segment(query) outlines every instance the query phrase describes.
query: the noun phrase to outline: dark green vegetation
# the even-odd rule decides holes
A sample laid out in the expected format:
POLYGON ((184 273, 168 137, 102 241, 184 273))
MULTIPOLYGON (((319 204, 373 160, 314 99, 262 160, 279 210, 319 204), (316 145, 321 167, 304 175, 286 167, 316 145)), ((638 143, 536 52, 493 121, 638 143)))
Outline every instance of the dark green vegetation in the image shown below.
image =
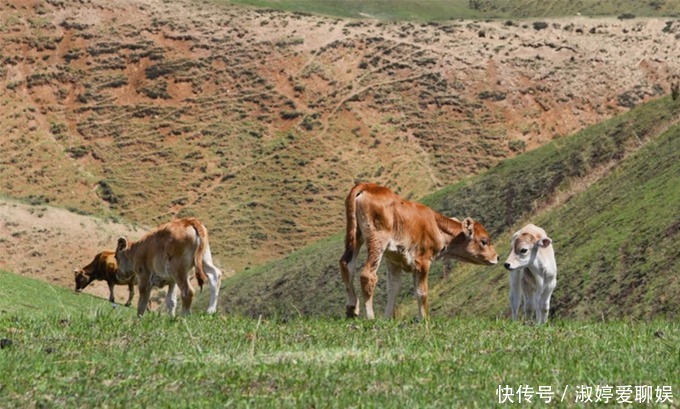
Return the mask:
POLYGON ((680 4, 670 0, 646 0, 572 1, 568 0, 546 1, 518 0, 345 0, 215 0, 304 13, 311 13, 348 18, 372 18, 392 20, 438 21, 456 19, 560 17, 577 15, 590 16, 611 15, 627 18, 654 16, 680 16, 680 4))
MULTIPOLYGON (((546 327, 525 326, 503 320, 438 318, 417 325, 411 321, 355 321, 324 319, 252 319, 229 316, 208 316, 200 313, 179 320, 152 313, 141 319, 131 316, 126 309, 85 309, 83 313, 53 312, 47 318, 36 315, 33 308, 18 308, 7 299, 8 286, 0 286, 0 338, 12 341, 0 351, 0 407, 88 408, 93 407, 254 407, 498 407, 497 386, 550 386, 559 402, 566 387, 563 406, 574 406, 577 385, 630 385, 671 386, 677 400, 680 368, 680 328, 676 323, 660 321, 641 323, 593 323, 557 321, 546 327)), ((27 303, 37 304, 44 292, 29 285, 21 295, 27 303)), ((60 299, 64 303, 75 303, 79 297, 70 292, 60 299)), ((16 285, 28 279, 17 277, 12 283, 16 285)))
MULTIPOLYGON (((677 317, 680 313, 680 286, 676 277, 680 256, 677 244, 680 218, 680 132, 677 125, 680 105, 667 97, 640 107, 620 116, 507 161, 485 173, 451 186, 422 201, 449 216, 472 217, 483 223, 496 239, 496 247, 502 259, 508 254, 510 234, 530 220, 546 229, 553 239, 558 261, 558 285, 553 300, 554 312, 559 316, 589 317, 660 316, 677 317), (612 166, 613 171, 582 192, 578 189, 612 166), (535 209, 547 207, 557 199, 567 201, 534 215, 535 209)), ((238 311, 253 315, 267 313, 341 316, 344 311, 345 295, 337 264, 342 252, 342 238, 339 234, 274 263, 242 273, 225 282, 221 303, 229 312, 238 311)), ((431 280, 432 288, 431 307, 433 315, 465 314, 506 315, 507 273, 502 267, 472 267, 460 264, 446 280, 442 280, 442 263, 435 263, 431 280)), ((385 292, 379 291, 376 300, 379 309, 385 302, 385 292)))

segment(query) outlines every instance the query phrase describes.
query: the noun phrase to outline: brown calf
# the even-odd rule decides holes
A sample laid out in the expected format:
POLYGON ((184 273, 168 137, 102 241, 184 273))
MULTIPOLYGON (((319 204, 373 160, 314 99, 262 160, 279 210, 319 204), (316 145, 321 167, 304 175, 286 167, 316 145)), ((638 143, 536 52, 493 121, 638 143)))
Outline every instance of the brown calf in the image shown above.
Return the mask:
POLYGON ((454 218, 449 218, 421 204, 405 200, 386 188, 374 184, 362 183, 353 187, 346 200, 346 212, 347 224, 345 242, 345 251, 340 261, 340 267, 347 294, 346 314, 349 318, 359 316, 359 303, 353 286, 355 262, 362 244, 366 242, 368 257, 360 277, 367 317, 373 319, 373 295, 377 280, 377 270, 384 254, 387 262, 388 280, 388 300, 385 317, 393 317, 397 295, 401 286, 401 271, 413 273, 419 308, 419 320, 428 315, 427 296, 427 279, 432 260, 442 257, 455 258, 475 264, 494 265, 498 262, 498 256, 484 227, 470 218, 460 221, 454 218))
POLYGON ((195 268, 197 281, 201 287, 207 280, 210 286, 210 297, 208 313, 216 313, 217 301, 222 272, 213 263, 208 240, 207 230, 200 221, 194 218, 186 218, 175 220, 160 226, 148 233, 138 241, 131 243, 123 237, 119 238, 115 256, 121 272, 137 271, 140 296, 138 303, 138 315, 143 315, 147 308, 152 282, 152 276, 159 282, 165 282, 169 286, 166 298, 166 305, 170 314, 174 315, 176 303, 175 285, 180 288, 183 314, 189 314, 194 292, 190 283, 191 271, 195 268))
POLYGON ((78 293, 88 286, 93 280, 102 280, 107 282, 110 293, 109 302, 115 303, 114 294, 114 285, 127 285, 129 289, 129 297, 125 305, 130 307, 134 292, 134 285, 137 278, 135 273, 123 274, 119 269, 115 257, 115 253, 111 251, 102 251, 96 255, 93 261, 82 269, 74 269, 75 283, 75 289, 78 293))

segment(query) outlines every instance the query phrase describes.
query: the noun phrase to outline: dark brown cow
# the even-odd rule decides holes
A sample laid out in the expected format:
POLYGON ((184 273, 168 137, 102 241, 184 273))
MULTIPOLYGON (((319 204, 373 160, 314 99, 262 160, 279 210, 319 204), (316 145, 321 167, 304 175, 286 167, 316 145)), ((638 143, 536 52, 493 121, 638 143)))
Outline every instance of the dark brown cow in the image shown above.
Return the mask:
POLYGON ((201 287, 207 280, 210 287, 210 298, 207 312, 216 313, 217 301, 222 272, 213 265, 207 230, 200 221, 194 218, 185 218, 173 220, 152 230, 138 241, 130 243, 123 237, 119 238, 115 256, 121 271, 126 272, 137 271, 140 296, 138 303, 138 315, 143 315, 147 308, 152 283, 152 279, 169 285, 165 303, 170 314, 174 315, 176 303, 175 286, 180 288, 184 315, 190 313, 194 291, 189 281, 195 268, 197 281, 201 287))
POLYGON ((111 251, 102 251, 96 255, 93 261, 82 269, 74 269, 75 283, 75 289, 78 293, 88 286, 93 280, 102 280, 107 282, 110 291, 109 302, 115 303, 114 294, 114 285, 127 285, 129 289, 129 297, 125 305, 130 307, 134 292, 134 285, 137 279, 136 274, 132 273, 124 274, 119 270, 115 257, 115 253, 111 251))
POLYGON ((432 261, 441 257, 455 258, 475 264, 494 265, 498 263, 498 256, 484 227, 470 218, 460 221, 455 218, 449 218, 421 204, 405 200, 387 188, 368 183, 353 186, 346 200, 346 211, 347 225, 345 241, 345 251, 340 261, 340 267, 347 294, 346 314, 349 318, 359 316, 359 303, 353 285, 356 258, 363 243, 367 244, 367 260, 360 277, 367 318, 374 319, 373 295, 377 279, 377 271, 384 254, 387 262, 388 280, 388 300, 385 317, 394 317, 396 297, 401 287, 401 271, 413 273, 419 308, 419 320, 428 315, 427 296, 427 278, 432 261))

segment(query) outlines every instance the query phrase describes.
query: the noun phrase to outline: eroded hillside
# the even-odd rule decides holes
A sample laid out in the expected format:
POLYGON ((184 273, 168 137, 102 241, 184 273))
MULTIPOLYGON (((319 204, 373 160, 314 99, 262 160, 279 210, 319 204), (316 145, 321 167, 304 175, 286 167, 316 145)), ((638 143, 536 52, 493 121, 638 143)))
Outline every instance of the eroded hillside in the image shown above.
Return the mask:
POLYGON ((204 220, 210 231, 215 255, 228 270, 265 262, 339 230, 343 223, 342 200, 353 181, 368 179, 389 185, 406 197, 415 198, 491 166, 503 159, 594 123, 668 91, 668 77, 678 72, 680 21, 656 19, 595 19, 580 17, 550 21, 457 21, 445 24, 390 23, 374 20, 345 20, 192 1, 20 0, 0 3, 0 193, 98 215, 112 215, 150 226, 177 216, 194 215, 204 220))

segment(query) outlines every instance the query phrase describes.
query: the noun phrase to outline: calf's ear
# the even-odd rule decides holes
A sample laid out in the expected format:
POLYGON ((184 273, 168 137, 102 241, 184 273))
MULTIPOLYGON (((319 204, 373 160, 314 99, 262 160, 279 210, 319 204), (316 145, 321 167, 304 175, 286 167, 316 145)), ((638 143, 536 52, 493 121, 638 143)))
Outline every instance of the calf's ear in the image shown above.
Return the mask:
POLYGON ((552 241, 549 237, 546 236, 539 239, 538 244, 541 247, 545 248, 551 245, 552 241))
POLYGON ((127 239, 124 237, 120 237, 118 240, 117 245, 116 252, 118 252, 122 251, 126 249, 128 244, 127 239))
POLYGON ((474 235, 474 220, 469 217, 468 217, 463 220, 462 225, 463 231, 466 237, 471 239, 474 235))

